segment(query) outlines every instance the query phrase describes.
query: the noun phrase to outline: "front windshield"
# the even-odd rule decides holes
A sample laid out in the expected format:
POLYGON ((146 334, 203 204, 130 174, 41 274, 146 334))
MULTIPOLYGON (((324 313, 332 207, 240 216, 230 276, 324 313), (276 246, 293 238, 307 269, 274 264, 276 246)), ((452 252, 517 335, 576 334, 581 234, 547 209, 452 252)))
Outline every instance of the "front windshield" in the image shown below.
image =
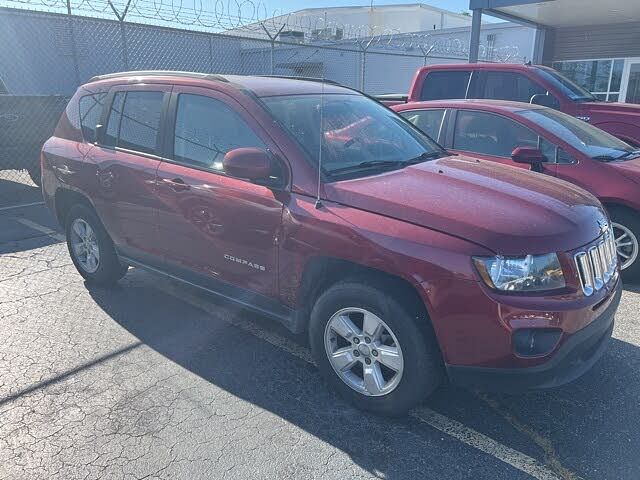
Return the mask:
POLYGON ((395 113, 367 97, 355 94, 308 94, 267 97, 261 98, 269 111, 303 148, 317 166, 322 154, 321 169, 329 181, 374 174, 439 157, 447 154, 440 146, 395 113))
POLYGON ((598 99, 588 91, 560 73, 550 68, 539 67, 535 67, 537 72, 547 81, 566 96, 572 100, 578 102, 586 102, 597 101, 598 99))
POLYGON ((608 161, 635 157, 637 152, 629 145, 610 134, 576 118, 553 109, 542 108, 522 110, 516 113, 556 135, 576 149, 586 155, 597 160, 608 161))

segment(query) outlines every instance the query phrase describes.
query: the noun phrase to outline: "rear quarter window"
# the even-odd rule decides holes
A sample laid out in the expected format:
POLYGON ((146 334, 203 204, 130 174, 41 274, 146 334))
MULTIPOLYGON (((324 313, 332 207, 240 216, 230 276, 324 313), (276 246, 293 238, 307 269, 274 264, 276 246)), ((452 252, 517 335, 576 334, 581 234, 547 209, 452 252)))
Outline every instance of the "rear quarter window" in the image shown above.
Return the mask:
POLYGON ((432 71, 427 74, 423 83, 420 98, 422 100, 459 99, 465 99, 471 71, 432 71))
POLYGON ((91 95, 87 95, 80 98, 79 103, 79 110, 81 130, 84 141, 87 142, 92 143, 96 141, 96 126, 100 121, 107 94, 108 93, 104 92, 91 95))

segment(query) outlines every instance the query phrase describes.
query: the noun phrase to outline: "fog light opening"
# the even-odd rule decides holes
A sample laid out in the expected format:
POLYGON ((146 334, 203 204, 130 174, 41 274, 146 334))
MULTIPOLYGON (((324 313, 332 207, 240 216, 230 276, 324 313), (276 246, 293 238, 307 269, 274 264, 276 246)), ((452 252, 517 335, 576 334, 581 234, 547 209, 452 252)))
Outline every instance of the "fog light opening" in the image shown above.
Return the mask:
POLYGON ((552 352, 558 343, 562 334, 562 330, 554 328, 538 328, 534 329, 519 329, 513 332, 512 339, 514 351, 518 355, 524 357, 531 357, 542 356, 552 352))

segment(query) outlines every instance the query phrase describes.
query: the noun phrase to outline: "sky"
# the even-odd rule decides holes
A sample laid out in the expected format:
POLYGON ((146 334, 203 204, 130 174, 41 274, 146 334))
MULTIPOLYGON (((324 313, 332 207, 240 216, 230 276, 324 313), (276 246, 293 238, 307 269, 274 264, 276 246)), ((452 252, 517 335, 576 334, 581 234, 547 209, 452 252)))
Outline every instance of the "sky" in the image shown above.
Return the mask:
MULTIPOLYGON (((321 7, 368 5, 370 5, 370 1, 364 0, 260 0, 266 6, 269 11, 277 10, 285 12, 289 12, 306 8, 321 7)), ((469 0, 428 0, 424 1, 414 0, 374 0, 374 5, 400 4, 415 3, 422 3, 452 11, 458 13, 468 10, 469 0)))

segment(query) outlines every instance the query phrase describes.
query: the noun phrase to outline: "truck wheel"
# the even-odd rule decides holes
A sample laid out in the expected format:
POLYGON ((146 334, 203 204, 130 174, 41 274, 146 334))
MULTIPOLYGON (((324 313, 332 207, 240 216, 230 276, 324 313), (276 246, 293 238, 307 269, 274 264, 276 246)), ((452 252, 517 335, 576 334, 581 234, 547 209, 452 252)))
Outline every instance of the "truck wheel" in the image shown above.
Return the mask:
POLYGON ((348 281, 335 284, 320 296, 312 310, 309 329, 310 343, 315 360, 323 377, 341 396, 358 408, 386 415, 400 415, 419 403, 439 386, 442 378, 442 361, 436 341, 429 329, 420 327, 418 322, 429 322, 424 318, 417 318, 402 307, 395 298, 381 289, 360 282, 348 281))
POLYGON ((631 282, 636 282, 640 281, 640 262, 639 255, 640 233, 640 218, 637 213, 623 208, 614 207, 609 209, 609 213, 612 221, 612 226, 615 239, 617 252, 624 281, 631 282))
POLYGON ((27 171, 32 181, 39 187, 40 187, 42 182, 41 177, 41 167, 39 163, 36 166, 30 167, 27 171))
POLYGON ((71 208, 66 216, 66 236, 68 249, 72 260, 78 271, 89 283, 106 286, 113 285, 126 274, 128 267, 120 263, 111 239, 93 210, 85 205, 76 205, 71 208))

